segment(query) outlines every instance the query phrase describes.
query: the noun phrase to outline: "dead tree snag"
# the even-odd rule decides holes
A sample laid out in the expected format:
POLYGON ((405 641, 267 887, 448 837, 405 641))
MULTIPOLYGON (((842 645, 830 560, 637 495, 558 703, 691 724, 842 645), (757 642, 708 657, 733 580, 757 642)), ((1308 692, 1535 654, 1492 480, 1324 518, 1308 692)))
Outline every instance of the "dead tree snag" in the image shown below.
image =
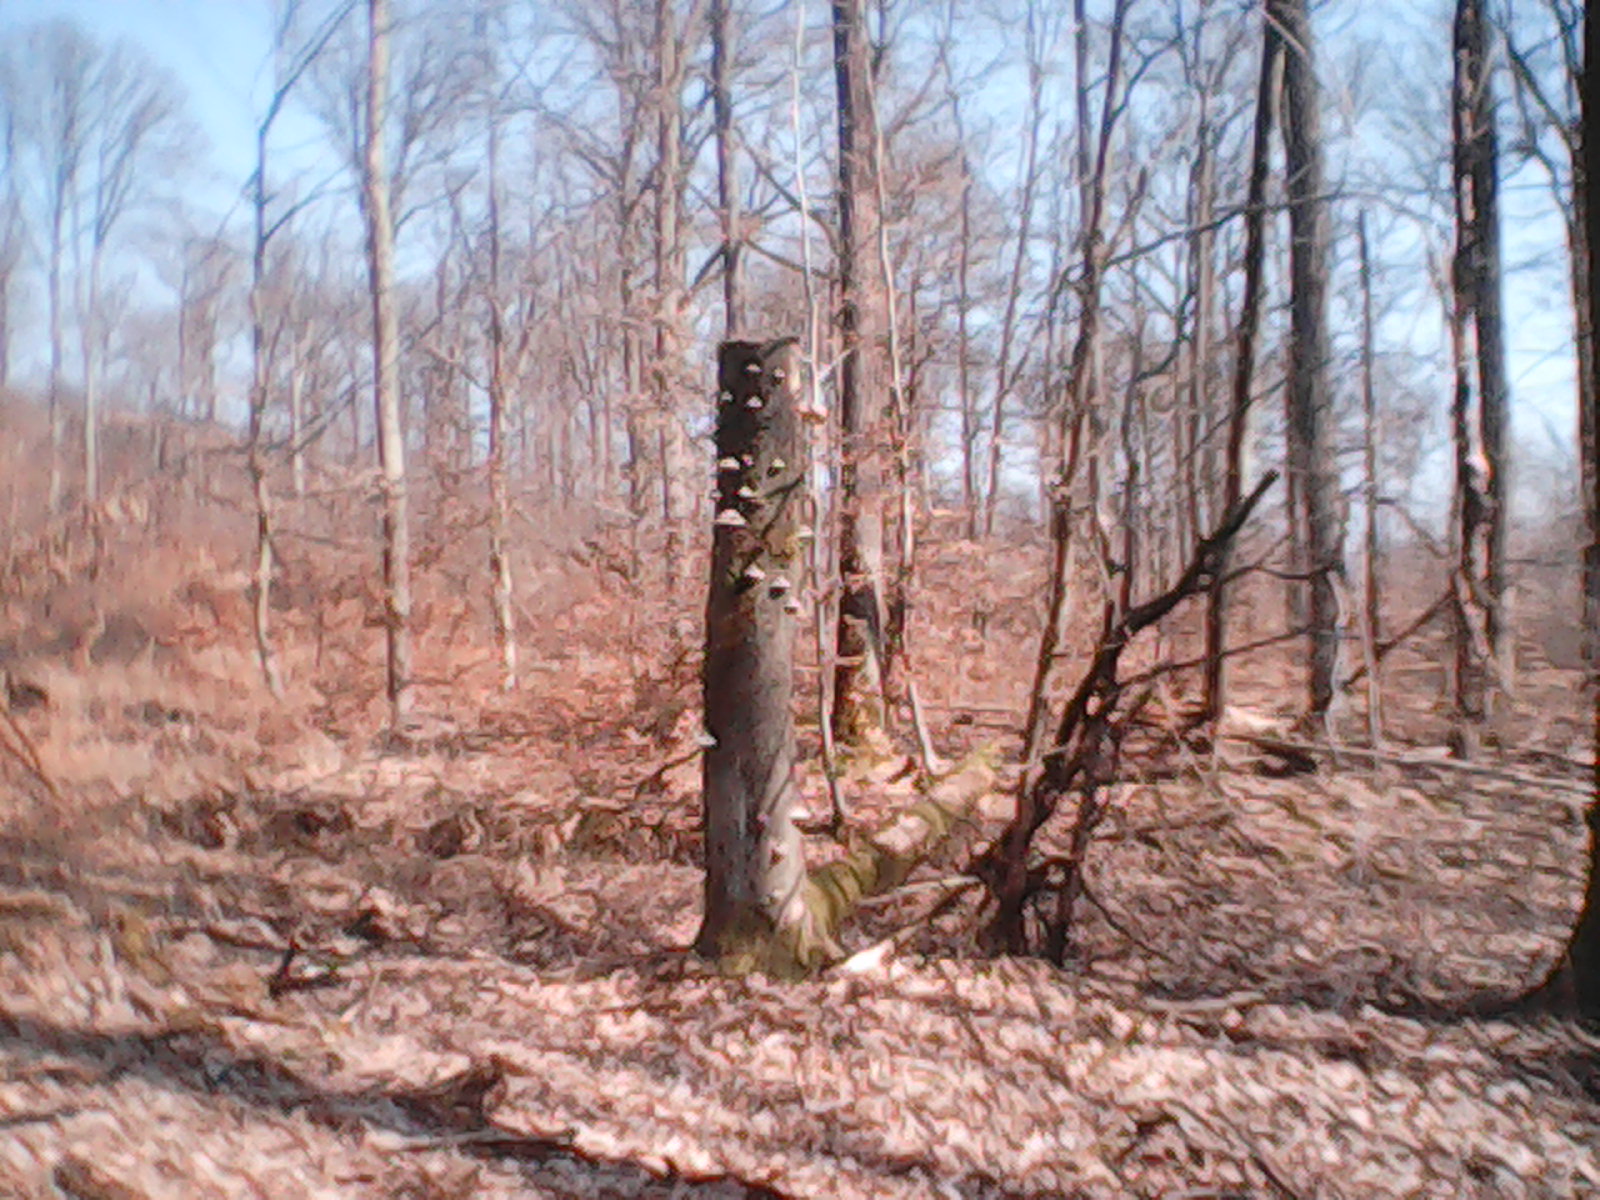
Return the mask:
POLYGON ((801 834, 794 822, 793 644, 800 617, 805 552, 802 519, 805 467, 798 406, 801 364, 797 342, 785 339, 765 344, 734 340, 721 346, 715 442, 717 482, 703 677, 705 722, 710 741, 703 758, 705 853, 705 919, 695 944, 698 952, 736 970, 763 969, 786 975, 804 970, 827 956, 809 914, 801 834))

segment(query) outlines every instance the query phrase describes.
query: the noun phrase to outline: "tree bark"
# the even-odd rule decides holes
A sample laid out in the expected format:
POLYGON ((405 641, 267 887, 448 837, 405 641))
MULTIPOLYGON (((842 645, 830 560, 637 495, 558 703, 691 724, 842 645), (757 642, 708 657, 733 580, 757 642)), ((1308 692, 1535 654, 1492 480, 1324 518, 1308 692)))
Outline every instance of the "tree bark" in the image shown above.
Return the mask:
POLYGON ((716 433, 717 477, 711 572, 706 611, 706 653, 703 671, 705 725, 710 741, 703 757, 705 856, 705 914, 695 949, 730 970, 796 974, 819 964, 831 951, 808 909, 803 846, 794 819, 793 645, 800 619, 805 553, 800 535, 806 470, 798 409, 802 359, 794 339, 766 343, 726 342, 720 350, 716 433))
POLYGON ((510 508, 506 473, 507 375, 504 322, 501 291, 501 256, 498 184, 499 102, 491 97, 486 146, 488 202, 489 276, 488 284, 490 357, 488 454, 487 469, 490 496, 489 567, 494 633, 501 664, 501 690, 510 691, 517 687, 518 648, 516 634, 512 567, 508 539, 510 508))
POLYGON ((734 34, 730 11, 730 0, 710 0, 711 78, 718 187, 718 208, 722 235, 724 324, 727 338, 737 337, 742 325, 742 233, 740 227, 739 196, 733 132, 733 108, 729 76, 729 60, 733 50, 734 34))
MULTIPOLYGON (((1579 339, 1587 339, 1587 355, 1580 353, 1580 369, 1587 371, 1586 387, 1580 389, 1584 496, 1587 542, 1585 549, 1585 612, 1590 622, 1587 628, 1595 762, 1593 796, 1586 815, 1589 840, 1587 884, 1583 905, 1568 948, 1578 1008, 1589 1021, 1600 1022, 1600 649, 1600 589, 1600 379, 1597 375, 1594 332, 1600 325, 1600 301, 1590 279, 1585 298, 1588 304, 1579 316, 1579 339)), ((1575 158, 1574 205, 1579 211, 1589 261, 1574 263, 1574 269, 1590 269, 1595 238, 1594 220, 1596 209, 1586 191, 1588 181, 1600 176, 1600 134, 1595 133, 1600 114, 1594 95, 1593 67, 1600 55, 1600 34, 1585 13, 1583 67, 1577 90, 1581 98, 1580 151, 1575 158)))
POLYGON ((841 357, 838 396, 841 444, 839 486, 841 591, 831 726, 839 744, 860 747, 880 736, 884 720, 882 648, 884 623, 882 592, 883 524, 882 384, 881 349, 884 321, 870 256, 881 217, 874 190, 876 141, 870 128, 870 49, 860 0, 835 0, 832 6, 839 150, 839 251, 841 357))
POLYGON ((992 537, 1001 483, 1005 406, 1014 379, 1011 361, 1025 268, 1029 257, 1033 209, 1038 175, 1038 147, 1044 67, 1042 62, 1036 2, 1029 0, 1025 15, 1027 56, 1028 98, 1023 121, 1022 190, 1018 206, 1018 229, 1001 324, 989 442, 987 479, 984 497, 982 531, 985 538, 992 537))
POLYGON ((1364 514, 1362 610, 1362 646, 1367 678, 1367 716, 1369 737, 1374 749, 1381 749, 1383 737, 1382 689, 1378 648, 1382 641, 1381 600, 1378 573, 1378 542, 1377 415, 1374 370, 1374 324, 1372 274, 1365 211, 1358 216, 1359 271, 1362 295, 1361 326, 1361 377, 1363 424, 1363 504, 1364 514))
POLYGON ((248 301, 251 331, 251 369, 246 456, 256 515, 256 550, 253 585, 252 626, 259 669, 271 695, 280 696, 282 690, 271 639, 270 626, 271 613, 270 594, 273 572, 273 507, 262 442, 267 403, 270 367, 266 323, 265 273, 268 243, 266 171, 268 138, 284 94, 281 90, 256 131, 256 163, 252 189, 254 226, 251 283, 248 301))
POLYGON ((369 42, 363 188, 373 329, 374 399, 383 499, 382 537, 385 598, 386 684, 392 730, 399 733, 409 720, 412 703, 411 585, 407 487, 399 393, 398 326, 394 295, 394 238, 383 139, 385 107, 387 103, 390 19, 389 0, 368 0, 369 42))
POLYGON ((1063 409, 1062 466, 1051 496, 1052 567, 1047 592, 1045 622, 1037 655, 1024 730, 1024 759, 1031 762, 1041 750, 1048 728, 1050 687, 1064 622, 1070 584, 1071 546, 1071 487, 1079 464, 1099 451, 1084 448, 1086 421, 1093 429, 1092 409, 1098 402, 1100 350, 1100 299, 1107 259, 1103 225, 1112 136, 1126 96, 1120 97, 1123 27, 1129 0, 1116 0, 1108 33, 1110 43, 1097 138, 1090 125, 1087 69, 1089 50, 1085 0, 1075 0, 1075 56, 1080 83, 1077 118, 1077 159, 1081 196, 1080 263, 1077 283, 1078 325, 1069 362, 1063 409))
MULTIPOLYGON (((1231 403, 1228 415, 1224 469, 1223 510, 1231 509, 1242 497, 1243 455, 1251 400, 1264 285, 1264 265, 1267 224, 1266 194, 1271 162, 1271 149, 1283 54, 1283 34, 1269 14, 1263 22, 1262 49, 1256 101, 1256 114, 1245 213, 1244 282, 1237 328, 1231 403)), ((1208 588, 1206 607, 1202 712, 1206 721, 1216 721, 1225 705, 1227 609, 1228 590, 1224 568, 1208 588)))
POLYGON ((1280 27, 1287 50, 1284 61, 1284 138, 1286 151, 1287 197, 1290 209, 1291 341, 1288 396, 1289 480, 1297 498, 1305 537, 1309 626, 1307 716, 1315 721, 1325 718, 1335 693, 1340 657, 1340 625, 1336 583, 1343 575, 1343 515, 1334 437, 1335 423, 1327 377, 1329 354, 1327 323, 1328 204, 1324 191, 1320 119, 1313 36, 1307 0, 1268 0, 1267 17, 1280 27))
POLYGON ((1505 491, 1507 387, 1501 298, 1501 260, 1498 221, 1498 162, 1487 24, 1480 0, 1458 0, 1454 24, 1455 66, 1452 99, 1454 134, 1453 169, 1457 227, 1452 279, 1454 297, 1451 326, 1455 379, 1451 419, 1456 472, 1451 531, 1455 553, 1454 646, 1452 665, 1453 748, 1459 756, 1472 758, 1493 715, 1496 679, 1505 677, 1502 636, 1506 549, 1505 491))

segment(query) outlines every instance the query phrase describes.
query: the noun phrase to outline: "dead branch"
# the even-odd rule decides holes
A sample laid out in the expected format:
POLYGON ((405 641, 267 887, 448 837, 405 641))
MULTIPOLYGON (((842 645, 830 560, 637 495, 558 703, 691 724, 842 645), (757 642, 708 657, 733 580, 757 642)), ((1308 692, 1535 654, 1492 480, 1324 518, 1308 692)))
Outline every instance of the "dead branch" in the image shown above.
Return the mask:
POLYGON ((1041 756, 1037 772, 1029 772, 1020 787, 1016 812, 1003 835, 980 856, 972 870, 988 883, 997 905, 990 933, 995 945, 1011 953, 1029 952, 1024 917, 1040 882, 1028 865, 1033 839, 1068 792, 1076 790, 1081 797, 1069 861, 1058 887, 1058 908, 1050 940, 1058 955, 1065 952, 1066 927, 1081 883, 1082 863, 1094 828, 1106 813, 1096 794, 1115 776, 1120 746, 1130 718, 1148 698, 1148 691, 1118 712, 1129 682, 1119 678, 1120 658, 1134 638, 1169 615, 1184 600, 1209 589, 1226 562, 1228 548, 1279 474, 1272 470, 1227 514, 1213 532, 1199 542, 1176 581, 1161 593, 1138 605, 1106 604, 1101 635, 1086 672, 1064 708, 1053 743, 1041 756))

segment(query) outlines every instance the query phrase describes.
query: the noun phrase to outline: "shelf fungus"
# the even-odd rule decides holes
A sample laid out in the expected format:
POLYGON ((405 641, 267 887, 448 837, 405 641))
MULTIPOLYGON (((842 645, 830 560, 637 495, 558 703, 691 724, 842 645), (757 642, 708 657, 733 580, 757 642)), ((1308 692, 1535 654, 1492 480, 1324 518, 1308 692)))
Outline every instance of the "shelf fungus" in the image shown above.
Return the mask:
POLYGON ((742 571, 742 578, 752 584, 759 583, 766 578, 766 573, 758 564, 752 563, 742 571))
POLYGON ((783 576, 776 576, 769 581, 768 586, 769 593, 774 596, 780 596, 790 591, 792 585, 789 579, 783 576))
POLYGON ((748 523, 745 517, 735 509, 731 508, 725 508, 718 512, 714 520, 715 526, 728 527, 745 527, 748 523))
POLYGON ((718 460, 717 465, 719 471, 738 471, 741 465, 739 461, 736 457, 729 455, 718 460))

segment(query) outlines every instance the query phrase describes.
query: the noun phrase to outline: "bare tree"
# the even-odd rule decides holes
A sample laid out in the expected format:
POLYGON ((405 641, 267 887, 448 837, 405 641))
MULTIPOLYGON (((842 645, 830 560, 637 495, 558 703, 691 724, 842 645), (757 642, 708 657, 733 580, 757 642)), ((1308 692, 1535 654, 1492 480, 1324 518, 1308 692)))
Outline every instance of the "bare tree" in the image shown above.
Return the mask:
MULTIPOLYGON (((1595 623, 1600 606, 1600 508, 1600 380, 1592 337, 1600 324, 1600 293, 1591 282, 1586 294, 1587 308, 1578 317, 1581 338, 1586 328, 1589 341, 1587 358, 1580 355, 1580 369, 1587 371, 1580 415, 1583 498, 1587 543, 1585 547, 1585 612, 1591 622, 1586 630, 1590 647, 1600 641, 1600 624, 1595 623)), ((1594 742, 1594 792, 1585 815, 1589 839, 1586 892, 1568 949, 1579 1010, 1590 1020, 1600 1020, 1600 675, 1596 666, 1600 652, 1591 651, 1589 680, 1594 742)), ((1600 111, 1595 95, 1594 65, 1600 61, 1600 34, 1594 21, 1585 12, 1582 64, 1577 81, 1580 100, 1579 152, 1573 162, 1584 183, 1600 176, 1600 135, 1596 132, 1600 111)), ((1585 244, 1592 255, 1594 243, 1594 206, 1585 203, 1585 244)))
POLYGON ((1344 574, 1342 503, 1334 438, 1335 422, 1327 378, 1329 354, 1327 315, 1328 202, 1323 184, 1323 155, 1313 34, 1307 0, 1268 0, 1267 17, 1279 25, 1287 50, 1284 62, 1284 133, 1290 226, 1291 324, 1287 408, 1289 480, 1296 507, 1292 517, 1303 550, 1308 589, 1308 717, 1318 721, 1326 716, 1338 683, 1340 652, 1340 618, 1336 583, 1344 574))
POLYGON ((0 55, 0 179, 4 179, 0 186, 0 393, 5 390, 10 380, 12 347, 16 337, 17 324, 12 305, 17 291, 26 238, 23 206, 17 176, 20 168, 18 122, 15 106, 8 100, 11 90, 9 79, 11 69, 9 61, 0 55))
MULTIPOLYGON (((253 228, 249 306, 251 341, 251 377, 246 455, 256 513, 256 546, 252 622, 258 662, 265 683, 274 696, 281 695, 282 684, 270 636, 271 590, 274 565, 273 506, 263 443, 263 431, 268 408, 271 349, 268 343, 267 257, 272 239, 284 230, 302 205, 292 203, 276 213, 268 213, 274 194, 268 179, 268 158, 271 133, 292 91, 329 42, 354 5, 343 3, 301 47, 290 46, 298 5, 291 0, 280 8, 274 32, 275 86, 256 129, 256 160, 250 183, 253 228)), ((298 420, 291 420, 291 439, 299 434, 298 420)))
POLYGON ((1377 458, 1378 423, 1374 371, 1374 343, 1373 276, 1365 210, 1359 214, 1357 229, 1359 271, 1361 288, 1361 340, 1362 448, 1363 562, 1361 638, 1367 682, 1367 715, 1369 738, 1375 749, 1381 747, 1383 726, 1382 695, 1378 649, 1381 639, 1381 598, 1378 577, 1378 512, 1379 496, 1377 458))
MULTIPOLYGON (((1059 414, 1062 426, 1061 459, 1051 495, 1050 526, 1052 556, 1045 609, 1045 623, 1036 660, 1024 729, 1024 758, 1032 762, 1043 749, 1050 716, 1050 686, 1055 671, 1069 596, 1072 555, 1072 489, 1080 466, 1097 452, 1085 443, 1092 438, 1092 410, 1098 402, 1101 362, 1101 297, 1107 261, 1105 219, 1113 138, 1128 98, 1123 90, 1124 27, 1129 0, 1116 0, 1108 32, 1109 50, 1097 125, 1091 119, 1091 92, 1087 84, 1091 41, 1084 0, 1074 0, 1074 54, 1079 85, 1076 118, 1076 163, 1080 192, 1079 262, 1073 287, 1078 304, 1078 324, 1069 359, 1059 414)), ((1064 286, 1065 275, 1054 286, 1064 286)))
MULTIPOLYGON (((1227 415, 1223 502, 1224 509, 1232 509, 1243 496, 1243 456, 1251 403, 1264 284, 1267 187, 1270 172, 1273 129, 1283 61, 1283 33, 1269 12, 1263 20, 1261 56, 1256 99, 1255 121, 1245 207, 1244 277, 1240 311, 1235 333, 1236 343, 1231 401, 1227 415)), ((1216 720, 1224 704, 1226 631, 1226 571, 1218 573, 1208 590, 1205 623, 1203 710, 1207 720, 1216 720)))
POLYGON ((101 361, 110 332, 100 317, 101 283, 106 248, 115 227, 149 188, 171 174, 185 130, 180 121, 180 102, 174 83, 146 56, 129 44, 119 44, 99 55, 92 68, 86 122, 89 156, 85 165, 89 252, 85 305, 79 324, 84 374, 85 502, 91 513, 98 499, 100 470, 98 441, 101 361))
POLYGON ((1451 533, 1456 557, 1453 597, 1454 649, 1452 660, 1453 742, 1458 755, 1475 755, 1485 722, 1492 718, 1496 676, 1505 680, 1503 617, 1507 526, 1506 497, 1508 394, 1501 295, 1502 280, 1498 206, 1499 170, 1488 26, 1481 0, 1458 0, 1455 13, 1452 112, 1454 135, 1453 172, 1456 209, 1456 244, 1452 270, 1453 305, 1451 335, 1456 380, 1450 415, 1456 467, 1451 533))
POLYGON ((1029 0, 1024 11, 1025 60, 1028 83, 1021 161, 1021 192, 1017 207, 1017 234, 1000 329, 989 442, 987 485, 984 496, 982 528, 985 537, 992 536, 1001 478, 1005 406, 1022 363, 1012 364, 1018 328, 1018 312, 1029 253, 1036 191, 1039 179, 1038 146, 1042 122, 1041 101, 1045 70, 1043 16, 1037 0, 1029 0))
POLYGON ((48 314, 49 370, 47 387, 50 430, 50 469, 48 503, 51 512, 60 512, 64 498, 63 451, 66 418, 63 403, 64 336, 63 271, 68 243, 67 217, 77 198, 88 148, 91 78, 95 47, 83 33, 67 22, 55 22, 30 29, 7 75, 12 90, 6 105, 22 116, 20 128, 28 168, 18 176, 35 182, 34 201, 39 208, 46 241, 45 261, 48 314))
POLYGON ((385 115, 387 111, 390 23, 389 0, 368 0, 368 62, 363 155, 363 213, 365 221, 372 320, 373 392, 383 499, 383 569, 385 593, 386 679, 391 727, 398 733, 408 721, 412 705, 412 676, 410 539, 404 439, 399 394, 399 339, 394 287, 394 228, 390 208, 390 177, 385 167, 385 115))
POLYGON ((809 908, 803 844, 794 820, 796 801, 792 712, 793 654, 804 560, 797 540, 806 467, 798 413, 802 366, 796 343, 788 339, 777 343, 725 342, 720 353, 716 438, 717 500, 708 602, 703 686, 706 728, 711 741, 703 756, 706 863, 704 920, 696 942, 698 952, 738 968, 790 973, 817 965, 827 955, 809 908))
POLYGON ((510 507, 506 472, 509 374, 501 278, 502 263, 500 194, 498 169, 502 114, 492 49, 487 53, 484 74, 488 93, 483 99, 486 117, 487 217, 488 256, 489 416, 487 469, 490 495, 490 531, 489 568, 495 637, 500 657, 503 690, 514 690, 517 685, 517 647, 512 567, 508 537, 510 507))
POLYGON ((832 15, 838 130, 838 250, 840 359, 838 382, 840 469, 838 494, 840 594, 832 720, 833 735, 842 744, 859 745, 881 730, 883 722, 883 503, 881 338, 884 325, 882 298, 874 258, 881 214, 875 192, 877 140, 871 126, 870 73, 873 59, 861 0, 834 0, 832 15))
POLYGON ((710 0, 709 18, 711 42, 710 79, 712 94, 717 173, 718 214, 721 226, 724 327, 728 338, 735 338, 741 327, 742 257, 742 232, 740 226, 739 195, 730 72, 730 59, 734 52, 735 36, 730 0, 710 0))

